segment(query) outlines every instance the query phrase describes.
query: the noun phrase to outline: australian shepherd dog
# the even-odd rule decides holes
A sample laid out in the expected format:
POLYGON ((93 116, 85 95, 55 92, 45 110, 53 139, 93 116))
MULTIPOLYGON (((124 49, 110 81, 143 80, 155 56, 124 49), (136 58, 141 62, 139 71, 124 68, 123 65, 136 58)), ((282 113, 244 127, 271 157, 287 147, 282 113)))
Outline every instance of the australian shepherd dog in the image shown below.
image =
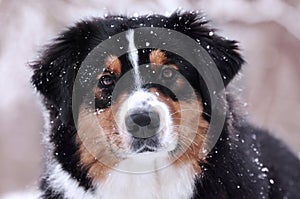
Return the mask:
POLYGON ((153 15, 130 17, 116 15, 82 21, 62 32, 51 44, 47 46, 40 57, 31 66, 34 72, 32 82, 42 97, 48 117, 44 141, 46 142, 45 168, 40 182, 41 198, 48 199, 181 199, 228 198, 232 199, 285 198, 295 199, 300 197, 300 162, 285 146, 266 131, 258 128, 248 122, 233 93, 227 86, 239 71, 244 62, 239 52, 237 42, 223 38, 217 34, 197 11, 191 12, 177 11, 169 16, 153 15))

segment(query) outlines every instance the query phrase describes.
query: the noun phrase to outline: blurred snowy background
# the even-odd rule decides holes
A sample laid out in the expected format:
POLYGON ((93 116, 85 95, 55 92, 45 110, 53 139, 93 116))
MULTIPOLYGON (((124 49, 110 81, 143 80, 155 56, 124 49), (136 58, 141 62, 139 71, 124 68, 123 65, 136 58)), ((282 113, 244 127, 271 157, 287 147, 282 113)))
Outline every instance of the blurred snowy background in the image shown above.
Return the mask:
POLYGON ((43 120, 39 102, 29 81, 31 72, 26 64, 35 58, 42 45, 47 43, 59 32, 76 21, 93 16, 102 16, 108 13, 119 13, 132 15, 134 13, 144 14, 153 13, 169 13, 180 7, 185 10, 197 9, 203 11, 212 22, 213 26, 220 30, 219 33, 231 39, 239 40, 247 63, 244 67, 242 79, 236 82, 237 86, 244 89, 241 94, 252 121, 261 126, 273 130, 276 136, 284 140, 296 154, 300 154, 300 56, 300 0, 228 0, 224 1, 216 0, 154 0, 150 1, 128 0, 117 1, 91 0, 54 0, 50 1, 42 0, 0 0, 0 139, 0 197, 4 193, 29 189, 35 186, 41 169, 43 149, 40 141, 43 124, 43 120))

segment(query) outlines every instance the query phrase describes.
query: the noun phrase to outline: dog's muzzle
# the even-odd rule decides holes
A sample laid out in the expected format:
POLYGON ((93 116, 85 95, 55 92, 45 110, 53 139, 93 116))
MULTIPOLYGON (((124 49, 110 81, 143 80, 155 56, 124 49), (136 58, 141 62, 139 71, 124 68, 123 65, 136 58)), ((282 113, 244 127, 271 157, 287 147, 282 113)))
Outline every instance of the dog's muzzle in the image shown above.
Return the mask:
POLYGON ((131 133, 133 137, 138 138, 148 138, 154 136, 157 132, 159 128, 160 124, 160 119, 159 114, 155 111, 149 111, 141 109, 132 111, 129 112, 131 113, 126 116, 125 121, 126 127, 128 132, 131 133))
POLYGON ((151 151, 155 151, 159 144, 158 136, 158 132, 160 125, 160 117, 158 112, 154 111, 150 111, 143 109, 135 109, 137 110, 129 111, 129 113, 125 118, 125 123, 127 130, 132 136, 133 141, 132 143, 132 147, 134 151, 138 152, 151 151))

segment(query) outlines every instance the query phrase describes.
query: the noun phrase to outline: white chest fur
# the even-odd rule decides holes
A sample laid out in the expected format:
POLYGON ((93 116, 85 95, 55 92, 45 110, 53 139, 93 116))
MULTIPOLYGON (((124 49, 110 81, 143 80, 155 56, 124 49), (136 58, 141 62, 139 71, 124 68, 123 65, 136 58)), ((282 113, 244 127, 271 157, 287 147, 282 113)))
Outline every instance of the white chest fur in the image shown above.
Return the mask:
POLYGON ((132 199, 188 199, 192 197, 193 193, 195 175, 191 165, 180 166, 174 166, 163 159, 153 159, 146 157, 143 158, 139 157, 137 159, 133 158, 122 162, 116 169, 111 171, 106 180, 97 186, 97 190, 95 193, 95 198, 104 199, 123 199, 121 198, 132 199))

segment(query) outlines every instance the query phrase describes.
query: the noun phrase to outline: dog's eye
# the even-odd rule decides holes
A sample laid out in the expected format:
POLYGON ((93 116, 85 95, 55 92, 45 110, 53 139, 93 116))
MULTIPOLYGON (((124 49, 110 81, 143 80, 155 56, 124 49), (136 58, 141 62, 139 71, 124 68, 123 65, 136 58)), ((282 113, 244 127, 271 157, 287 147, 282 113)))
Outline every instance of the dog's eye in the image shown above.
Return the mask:
POLYGON ((175 72, 174 69, 170 68, 167 68, 163 69, 161 73, 163 78, 166 79, 171 79, 175 76, 175 72))
POLYGON ((113 86, 115 82, 114 83, 114 78, 112 76, 108 75, 105 75, 101 77, 99 81, 99 86, 102 87, 108 87, 113 86))

